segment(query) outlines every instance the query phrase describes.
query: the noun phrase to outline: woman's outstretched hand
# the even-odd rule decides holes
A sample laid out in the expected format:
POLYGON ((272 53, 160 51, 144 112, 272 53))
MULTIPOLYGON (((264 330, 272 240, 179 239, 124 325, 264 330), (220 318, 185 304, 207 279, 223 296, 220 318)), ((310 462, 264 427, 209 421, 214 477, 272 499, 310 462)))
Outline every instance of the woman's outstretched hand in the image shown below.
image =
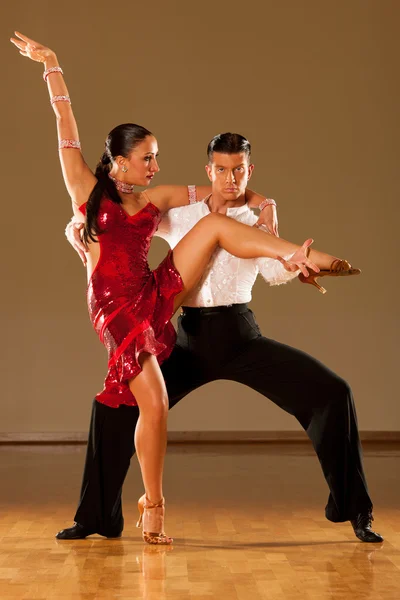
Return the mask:
POLYGON ((55 54, 52 50, 29 38, 19 32, 15 32, 16 38, 10 38, 10 40, 19 50, 21 55, 28 57, 33 60, 37 62, 45 63, 51 58, 55 56, 55 54))
POLYGON ((309 277, 309 272, 307 268, 318 273, 320 270, 318 266, 314 263, 308 259, 308 251, 310 247, 314 240, 310 238, 304 242, 302 246, 287 260, 281 257, 277 257, 277 260, 279 260, 286 270, 292 272, 297 271, 299 268, 305 277, 309 277))

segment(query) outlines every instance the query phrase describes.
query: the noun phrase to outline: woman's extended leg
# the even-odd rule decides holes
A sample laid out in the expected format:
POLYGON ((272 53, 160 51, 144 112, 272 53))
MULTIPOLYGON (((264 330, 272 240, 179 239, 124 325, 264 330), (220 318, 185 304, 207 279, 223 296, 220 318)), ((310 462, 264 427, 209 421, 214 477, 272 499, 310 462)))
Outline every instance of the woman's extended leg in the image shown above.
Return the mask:
POLYGON ((318 272, 320 268, 306 257, 307 248, 313 240, 309 240, 300 246, 269 234, 256 228, 243 224, 223 215, 216 213, 212 213, 199 221, 181 240, 173 250, 174 263, 182 278, 184 286, 183 292, 176 296, 174 306, 175 310, 179 307, 185 297, 201 277, 215 249, 219 245, 230 253, 240 258, 271 257, 282 261, 281 257, 287 255, 294 255, 291 262, 299 267, 307 277, 307 267, 318 272))

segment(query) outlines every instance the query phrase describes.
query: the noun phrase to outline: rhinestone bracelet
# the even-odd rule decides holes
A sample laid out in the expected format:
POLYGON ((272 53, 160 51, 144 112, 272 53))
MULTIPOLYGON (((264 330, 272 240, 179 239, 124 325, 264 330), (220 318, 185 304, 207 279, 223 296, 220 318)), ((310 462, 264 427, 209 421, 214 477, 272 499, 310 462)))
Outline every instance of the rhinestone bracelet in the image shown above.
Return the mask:
POLYGON ((71 104, 71 101, 69 96, 65 95, 56 95, 51 98, 51 102, 52 106, 55 102, 66 102, 70 104, 71 104))
POLYGON ((48 75, 52 74, 53 73, 61 73, 63 76, 63 72, 61 68, 59 67, 52 67, 44 71, 43 76, 44 81, 46 82, 47 80, 48 75))
POLYGON ((79 140, 67 139, 60 139, 59 142, 58 148, 61 149, 68 148, 75 149, 79 149, 81 148, 81 144, 79 140))
POLYGON ((267 198, 261 202, 258 208, 261 212, 266 206, 272 205, 276 207, 277 205, 274 199, 269 199, 267 198))
POLYGON ((192 204, 197 203, 197 199, 196 186, 194 185, 189 185, 188 188, 189 204, 192 204))

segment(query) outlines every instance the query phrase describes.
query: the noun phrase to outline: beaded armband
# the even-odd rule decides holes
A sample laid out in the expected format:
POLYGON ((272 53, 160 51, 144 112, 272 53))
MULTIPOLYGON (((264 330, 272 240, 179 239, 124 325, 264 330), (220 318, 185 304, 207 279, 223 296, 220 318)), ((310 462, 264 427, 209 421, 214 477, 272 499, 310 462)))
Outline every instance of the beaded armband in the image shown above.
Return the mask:
POLYGON ((194 185, 189 185, 188 188, 189 205, 190 204, 192 204, 197 203, 196 186, 194 185))
POLYGON ((59 142, 58 148, 61 149, 69 148, 72 149, 79 149, 81 148, 81 144, 79 140, 67 139, 60 139, 59 142))
POLYGON ((265 207, 270 205, 277 206, 277 205, 274 199, 269 199, 267 198, 260 203, 259 207, 258 207, 261 212, 265 207))
POLYGON ((53 73, 61 73, 63 76, 63 72, 61 68, 59 67, 52 67, 44 71, 43 76, 44 81, 46 82, 47 80, 48 75, 52 74, 53 73))
POLYGON ((65 95, 56 95, 51 98, 51 103, 52 105, 57 102, 66 102, 70 104, 71 104, 71 101, 69 96, 65 95))

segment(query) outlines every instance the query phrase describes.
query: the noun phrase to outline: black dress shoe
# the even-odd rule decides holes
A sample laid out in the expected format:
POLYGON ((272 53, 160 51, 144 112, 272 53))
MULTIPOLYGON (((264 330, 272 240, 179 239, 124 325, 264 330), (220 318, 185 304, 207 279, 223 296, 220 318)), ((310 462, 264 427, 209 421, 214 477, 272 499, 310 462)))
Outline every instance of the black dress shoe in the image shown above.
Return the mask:
POLYGON ((97 533, 109 539, 120 538, 122 534, 122 531, 116 532, 108 535, 103 533, 100 533, 79 524, 80 523, 75 523, 72 527, 64 529, 58 532, 55 537, 58 539, 64 540, 85 539, 87 536, 92 535, 97 533))
POLYGON ((371 529, 372 521, 374 520, 372 514, 372 509, 364 513, 359 513, 354 520, 351 520, 351 524, 354 530, 355 534, 357 538, 364 542, 371 543, 379 543, 384 541, 384 538, 380 534, 375 532, 371 529))
POLYGON ((83 526, 76 522, 72 527, 64 529, 58 532, 55 537, 58 539, 65 540, 83 539, 90 535, 94 534, 96 532, 87 528, 83 526))

